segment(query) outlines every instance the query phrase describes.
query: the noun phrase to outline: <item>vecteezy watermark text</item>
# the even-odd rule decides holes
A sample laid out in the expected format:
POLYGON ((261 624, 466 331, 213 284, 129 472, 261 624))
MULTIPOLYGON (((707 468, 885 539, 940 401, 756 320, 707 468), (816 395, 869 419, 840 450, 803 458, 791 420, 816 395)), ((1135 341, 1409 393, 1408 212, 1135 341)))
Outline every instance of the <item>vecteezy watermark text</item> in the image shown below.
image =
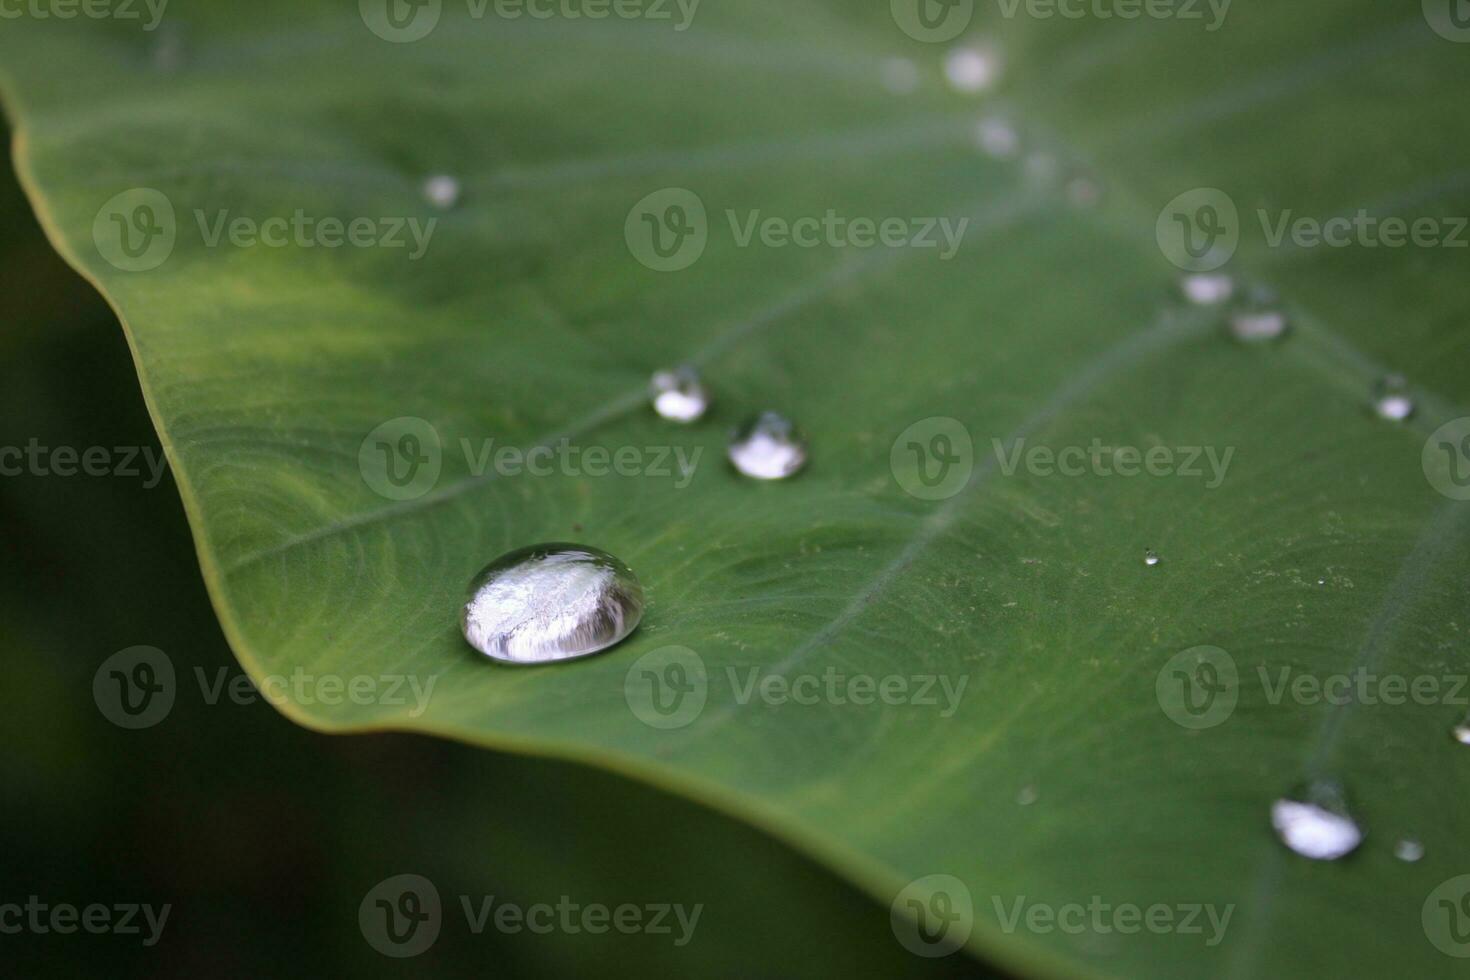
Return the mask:
MULTIPOLYGON (((563 935, 620 933, 666 937, 676 947, 686 947, 693 937, 704 908, 703 903, 625 902, 614 904, 577 901, 565 893, 552 902, 517 903, 492 895, 463 895, 457 897, 466 930, 477 937, 489 929, 505 934, 563 935)), ((359 924, 363 937, 378 953, 397 958, 416 956, 431 948, 445 925, 443 903, 436 886, 426 876, 401 873, 381 881, 367 892, 359 906, 359 924)))
POLYGON ((69 478, 74 476, 135 478, 144 477, 144 489, 152 489, 159 484, 168 465, 165 454, 157 448, 132 446, 110 447, 95 446, 82 448, 70 446, 44 446, 37 438, 33 437, 23 446, 0 446, 0 477, 17 477, 22 475, 69 478))
MULTIPOLYGON (((466 17, 478 22, 488 16, 507 21, 599 21, 610 19, 670 22, 676 32, 687 31, 702 0, 463 0, 466 17)), ((379 38, 394 43, 411 43, 427 37, 438 27, 446 5, 444 0, 359 0, 359 11, 364 24, 379 38)))
POLYGON ((152 947, 158 943, 172 908, 168 902, 157 907, 147 903, 91 903, 81 906, 65 902, 53 903, 44 901, 37 895, 30 895, 24 904, 16 902, 0 903, 0 934, 72 934, 80 931, 95 935, 110 934, 126 936, 142 936, 143 947, 152 947))
POLYGON ((160 24, 170 0, 0 0, 0 20, 32 19, 37 20, 71 20, 79 17, 91 20, 142 21, 141 30, 152 33, 160 24))
POLYGON ((1223 25, 1233 0, 994 0, 1004 18, 1013 19, 1019 15, 1038 20, 1060 19, 1075 20, 1158 20, 1197 21, 1203 23, 1205 32, 1213 33, 1223 25))
POLYGON ((1129 902, 1113 903, 1096 894, 1086 901, 1055 904, 1028 901, 1027 896, 1017 896, 1008 901, 992 895, 992 905, 1003 932, 1010 934, 1022 929, 1035 934, 1058 932, 1069 935, 1093 934, 1097 935, 1150 933, 1156 935, 1202 936, 1205 947, 1214 947, 1222 941, 1235 908, 1234 903, 1221 907, 1207 903, 1155 903, 1144 906, 1129 902))

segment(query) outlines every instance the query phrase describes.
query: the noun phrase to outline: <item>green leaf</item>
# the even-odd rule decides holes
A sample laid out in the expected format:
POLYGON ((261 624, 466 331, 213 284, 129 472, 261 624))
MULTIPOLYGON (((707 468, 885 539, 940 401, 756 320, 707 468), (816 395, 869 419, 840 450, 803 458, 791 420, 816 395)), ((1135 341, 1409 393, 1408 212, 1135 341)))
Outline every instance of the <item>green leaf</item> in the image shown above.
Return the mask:
POLYGON ((1223 20, 1052 18, 981 5, 967 38, 991 38, 1005 77, 985 100, 947 90, 940 67, 947 47, 909 40, 882 4, 711 2, 692 21, 474 18, 454 2, 424 39, 394 44, 369 31, 351 3, 177 4, 156 32, 122 21, 23 20, 6 26, 0 51, 22 175, 56 245, 119 309, 195 531, 205 577, 234 650, 254 678, 396 676, 436 685, 425 709, 292 687, 281 709, 320 730, 408 729, 603 765, 717 805, 816 855, 888 903, 911 880, 956 876, 974 901, 973 951, 1020 972, 1070 976, 1452 975, 1436 888, 1466 872, 1465 751, 1448 734, 1462 714, 1466 507, 1436 492, 1438 426, 1465 413, 1464 251, 1449 247, 1271 247, 1257 215, 1450 217, 1470 208, 1462 109, 1470 49, 1382 3, 1239 6, 1223 20), (546 540, 578 540, 613 552, 638 571, 651 602, 642 628, 615 652, 559 668, 507 670, 482 661, 460 639, 455 616, 469 577, 504 550, 546 540), (1217 311, 1186 308, 1154 233, 1161 210, 1191 188, 1220 188, 1238 206, 1243 234, 1233 273, 1277 289, 1293 330, 1277 345, 1233 343, 1217 311), (827 216, 970 219, 960 250, 742 245, 728 218, 827 216), (1313 863, 1284 849, 1269 827, 1272 800, 1314 778, 1340 781, 1369 837, 1342 863, 1313 863), (1027 448, 1116 447, 1233 451, 1222 475, 1072 475, 1004 461, 1021 439, 1027 448), (688 269, 659 273, 638 260, 624 235, 639 202, 668 187, 692 191, 709 216, 705 251, 688 269), (812 435, 812 463, 797 480, 758 486, 722 465, 724 431, 766 407, 785 411, 812 435), (1209 729, 1175 724, 1160 693, 1183 652, 1205 644, 1225 650, 1238 675, 1233 714, 1209 729), (673 645, 694 651, 707 679, 703 711, 682 729, 648 725, 634 709, 648 656, 673 645), (686 360, 700 364, 718 399, 707 422, 676 429, 648 411, 642 390, 651 371, 686 360), (437 220, 425 250, 294 242, 301 218, 437 220), (918 492, 907 439, 942 450, 932 418, 956 419, 973 443, 968 482, 946 500, 918 492), (417 434, 440 446, 438 476, 421 496, 400 494, 373 463, 379 436, 417 434), (548 476, 475 469, 489 439, 495 448, 569 447, 548 476), (973 145, 980 113, 1005 112, 1021 134, 1026 160, 992 160, 973 145), (1373 416, 1373 384, 1393 372, 1408 377, 1419 410, 1403 425, 1373 416), (275 218, 288 246, 242 245, 230 222, 275 218), (639 475, 594 475, 585 451, 637 451, 639 475), (460 178, 463 201, 441 213, 420 192, 437 172, 460 178), (906 685, 902 704, 855 704, 852 679, 906 685), (702 453, 689 484, 652 468, 663 448, 702 453), (1369 693, 1330 704, 1309 685, 1363 674, 1369 693), (1436 693, 1390 705, 1384 677, 1434 679, 1436 693), (896 57, 913 59, 920 84, 906 96, 884 88, 896 57), (1421 862, 1394 859, 1399 837, 1423 841, 1421 862), (782 677, 809 705, 748 682, 782 677))

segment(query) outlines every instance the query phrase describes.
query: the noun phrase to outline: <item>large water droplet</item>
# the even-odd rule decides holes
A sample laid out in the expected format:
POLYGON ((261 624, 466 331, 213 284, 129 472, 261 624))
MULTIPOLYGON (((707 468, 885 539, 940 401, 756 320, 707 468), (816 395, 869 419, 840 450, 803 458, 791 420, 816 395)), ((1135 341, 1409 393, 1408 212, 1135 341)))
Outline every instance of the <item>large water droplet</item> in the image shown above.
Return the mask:
POLYGON ((682 423, 694 422, 703 416, 709 407, 709 395, 694 367, 686 365, 672 371, 660 371, 654 374, 650 383, 650 397, 656 412, 663 418, 682 423))
POLYGON ((1009 120, 999 116, 982 119, 976 126, 975 135, 976 142, 983 152, 994 159, 1007 160, 1012 159, 1018 155, 1021 143, 1019 133, 1009 120))
POLYGON ((1233 297, 1235 286, 1233 278, 1228 273, 1192 273, 1183 277, 1180 284, 1181 291, 1190 303, 1203 306, 1221 304, 1233 297))
POLYGON ((423 187, 423 193, 426 200, 434 206, 442 210, 452 209, 458 203, 461 193, 461 184, 455 177, 441 174, 432 176, 425 180, 423 187))
POLYGON ((1154 550, 1150 549, 1145 551, 1144 560, 1145 565, 1151 567, 1161 564, 1161 558, 1154 550))
POLYGON ((1395 855, 1398 859, 1407 863, 1413 863, 1419 861, 1424 856, 1425 850, 1422 843, 1413 839, 1402 839, 1395 844, 1395 855))
POLYGON ((1274 802, 1271 809, 1272 824, 1279 838, 1295 853, 1314 860, 1336 860, 1355 850, 1363 840, 1363 832, 1349 814, 1342 792, 1334 783, 1316 782, 1300 792, 1274 802))
POLYGON ((497 661, 519 664, 538 664, 567 660, 596 653, 617 644, 637 627, 645 605, 642 588, 633 572, 616 557, 593 548, 570 544, 543 544, 510 552, 490 564, 472 580, 460 620, 465 638, 475 649, 497 661))
POLYGON ((1246 299, 1230 315, 1230 331, 1237 340, 1249 343, 1269 342, 1281 338, 1289 327, 1288 317, 1281 309, 1275 293, 1266 287, 1253 287, 1246 299))
POLYGON ((1391 421, 1406 421, 1413 415, 1416 406, 1405 379, 1399 375, 1389 375, 1380 381, 1376 388, 1374 399, 1374 410, 1379 417, 1391 421))
POLYGON ((802 469, 808 459, 808 446, 805 438, 790 420, 774 412, 765 412, 746 423, 732 433, 727 453, 730 460, 739 472, 747 476, 764 480, 775 480, 790 477, 802 469))
POLYGON ((977 93, 992 88, 999 78, 1001 67, 999 55, 994 49, 986 47, 963 47, 951 50, 945 58, 944 73, 950 85, 957 91, 968 93, 977 93))

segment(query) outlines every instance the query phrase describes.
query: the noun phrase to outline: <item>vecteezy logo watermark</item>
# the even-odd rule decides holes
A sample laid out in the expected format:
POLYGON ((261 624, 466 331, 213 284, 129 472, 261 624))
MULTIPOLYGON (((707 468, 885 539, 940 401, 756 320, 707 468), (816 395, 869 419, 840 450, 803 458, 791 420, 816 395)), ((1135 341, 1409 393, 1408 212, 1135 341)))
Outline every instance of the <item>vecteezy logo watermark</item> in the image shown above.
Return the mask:
MULTIPOLYGON (((626 935, 669 936, 675 947, 684 947, 691 941, 703 910, 703 903, 687 906, 680 903, 622 903, 612 906, 599 902, 581 903, 564 894, 557 901, 526 904, 508 902, 493 895, 457 897, 469 934, 482 935, 488 927, 505 934, 531 933, 536 935, 588 933, 598 935, 614 931, 626 935)), ((439 893, 433 882, 419 874, 400 874, 384 880, 369 890, 358 907, 359 927, 365 939, 378 953, 397 958, 415 957, 431 948, 446 922, 439 893)))
POLYGON ((134 188, 115 195, 100 208, 94 220, 93 239, 101 257, 120 271, 141 272, 158 268, 173 252, 177 235, 176 215, 172 203, 162 192, 149 188, 134 188))
MULTIPOLYGON (((1470 674, 1378 674, 1365 667, 1323 675, 1298 671, 1289 665, 1277 667, 1260 666, 1254 671, 1266 704, 1277 707, 1285 701, 1304 706, 1328 705, 1400 706, 1405 705, 1470 707, 1470 674)), ((1165 715, 1182 727, 1197 730, 1216 727, 1230 718, 1241 696, 1242 679, 1232 656, 1215 646, 1198 646, 1174 655, 1156 676, 1156 698, 1165 715)))
MULTIPOLYGON (((730 208, 724 211, 733 246, 743 249, 758 245, 765 248, 897 249, 936 250, 941 261, 951 260, 958 251, 969 224, 970 218, 926 217, 882 217, 847 216, 829 208, 821 215, 804 215, 793 218, 765 214, 759 209, 742 212, 730 208)), ((711 232, 704 202, 692 192, 681 188, 668 188, 654 192, 636 203, 625 220, 624 235, 630 252, 642 265, 659 272, 680 271, 693 265, 704 253, 711 232)))
POLYGON ((703 201, 691 191, 681 188, 665 188, 647 195, 633 206, 625 221, 625 240, 632 255, 645 266, 656 271, 671 272, 688 268, 702 256, 708 242, 708 221, 703 201))
POLYGON ((1448 956, 1458 958, 1470 958, 1470 873, 1446 880, 1432 891, 1422 907, 1421 922, 1426 935, 1438 950, 1448 956))
POLYGON ((974 16, 975 0, 890 0, 890 10, 893 20, 904 33, 914 40, 931 43, 941 43, 953 40, 967 29, 974 16))
POLYGON ((1421 463, 1427 480, 1436 491, 1448 498, 1461 501, 1470 500, 1470 417, 1462 417, 1450 421, 1441 426, 1427 439, 1423 449, 1421 463))
POLYGON ((121 728, 134 730, 152 727, 164 719, 172 709, 176 694, 175 675, 171 660, 159 649, 147 646, 135 646, 118 652, 107 658, 93 675, 93 699, 105 718, 121 728))
MULTIPOLYGON (((638 477, 672 480, 676 490, 690 485, 703 453, 703 447, 663 446, 578 447, 566 439, 525 449, 498 444, 493 437, 476 442, 463 437, 457 442, 468 474, 479 479, 492 471, 496 476, 510 478, 525 476, 540 478, 561 475, 577 478, 638 477)), ((407 416, 387 421, 373 430, 359 447, 358 462, 362 477, 371 490, 390 500, 411 500, 424 496, 436 486, 443 469, 444 449, 436 428, 425 419, 407 416)))
POLYGON ((1029 902, 1025 896, 1018 896, 1008 902, 997 896, 992 896, 993 907, 1003 932, 1011 934, 1022 928, 1029 932, 1042 935, 1057 932, 1069 935, 1137 934, 1145 931, 1155 935, 1171 934, 1203 937, 1205 946, 1213 948, 1223 940, 1235 907, 1233 903, 1221 907, 1205 903, 1152 904, 1145 907, 1132 903, 1114 904, 1095 894, 1086 903, 1076 902, 1057 905, 1029 902))
POLYGON ((158 486, 168 465, 165 453, 154 447, 100 447, 44 446, 33 436, 25 446, 0 446, 0 477, 18 477, 22 475, 69 478, 74 476, 135 478, 145 477, 143 487, 150 490, 158 486))
POLYGON ((1004 18, 1013 19, 1021 12, 1030 19, 1045 20, 1059 18, 1073 20, 1091 19, 1102 20, 1137 20, 1143 18, 1154 20, 1201 21, 1207 33, 1213 33, 1222 26, 1233 0, 995 0, 1004 18))
POLYGON ((69 903, 50 903, 42 901, 38 895, 30 895, 24 905, 13 902, 0 904, 0 934, 73 934, 80 930, 93 935, 142 936, 142 947, 153 947, 158 943, 172 908, 171 902, 156 907, 146 903, 92 903, 81 906, 69 903))
MULTIPOLYGON (((210 707, 224 701, 243 706, 263 700, 277 706, 286 704, 335 706, 343 704, 409 707, 408 716, 416 719, 426 711, 439 676, 310 673, 298 666, 288 674, 269 674, 257 681, 244 674, 221 666, 210 678, 202 667, 193 668, 201 700, 210 707)), ((120 651, 107 659, 93 676, 93 698, 104 718, 126 729, 149 728, 162 722, 172 710, 179 691, 173 662, 162 650, 141 645, 120 651)))
POLYGON ((1238 248, 1241 231, 1238 209, 1228 194, 1216 188, 1197 188, 1179 195, 1168 203, 1159 214, 1156 224, 1156 238, 1163 255, 1178 268, 1193 272, 1215 271, 1226 264, 1238 248))
MULTIPOLYGON (((490 16, 505 20, 603 20, 611 18, 626 20, 672 21, 675 32, 683 32, 690 27, 701 0, 465 0, 466 15, 476 22, 490 16)), ((393 43, 406 43, 422 40, 436 29, 443 13, 444 0, 359 0, 359 11, 365 25, 378 37, 393 43)))
POLYGON ((890 451, 890 466, 896 481, 904 491, 917 498, 931 501, 951 498, 963 490, 969 483, 974 467, 974 449, 971 434, 961 421, 947 417, 931 417, 915 423, 907 428, 895 440, 890 451))
MULTIPOLYGON (((266 248, 375 248, 406 251, 409 262, 421 259, 428 248, 439 219, 421 220, 417 217, 358 217, 313 216, 298 208, 290 214, 261 217, 235 214, 226 208, 210 212, 198 208, 192 212, 201 243, 208 250, 228 246, 239 249, 266 248)), ((149 188, 134 188, 112 197, 99 209, 93 224, 93 240, 102 258, 121 271, 142 272, 158 268, 171 256, 177 244, 180 228, 172 202, 162 192, 149 188)))
POLYGON ((669 646, 652 651, 642 656, 630 666, 624 681, 625 700, 633 714, 646 725, 661 730, 671 730, 686 727, 702 714, 708 697, 708 676, 703 659, 690 648, 679 646, 669 646))
POLYGON ((1465 0, 1422 0, 1422 8, 1426 20, 1434 31, 1442 37, 1448 40, 1461 43, 1470 42, 1470 3, 1465 0))
POLYGON ((1197 646, 1174 655, 1159 672, 1156 679, 1156 698, 1165 715, 1181 727, 1194 730, 1212 728, 1226 721, 1234 711, 1239 697, 1239 677, 1235 661, 1225 650, 1212 646, 1197 646))
POLYGON ((912 881, 900 891, 891 904, 890 924, 895 937, 904 948, 921 957, 932 958, 947 956, 962 948, 969 938, 974 926, 974 906, 970 891, 960 879, 948 874, 932 874, 912 881))
POLYGON ((0 20, 15 20, 24 18, 38 20, 71 20, 80 17, 92 20, 143 21, 142 30, 150 33, 161 24, 169 0, 0 0, 0 20))
POLYGON ((416 956, 428 950, 438 938, 443 921, 441 900, 437 889, 429 879, 415 874, 401 874, 384 880, 372 888, 364 897, 359 907, 358 920, 361 933, 372 948, 386 956, 400 958, 416 956))

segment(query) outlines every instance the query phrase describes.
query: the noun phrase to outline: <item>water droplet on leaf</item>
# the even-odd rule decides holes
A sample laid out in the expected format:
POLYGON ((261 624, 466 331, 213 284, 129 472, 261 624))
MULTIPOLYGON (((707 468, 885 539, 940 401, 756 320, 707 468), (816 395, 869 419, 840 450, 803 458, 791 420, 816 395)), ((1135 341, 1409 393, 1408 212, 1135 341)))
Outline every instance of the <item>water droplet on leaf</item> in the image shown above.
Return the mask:
POLYGON ((746 423, 732 433, 727 453, 730 460, 738 471, 749 477, 765 480, 775 480, 789 477, 803 469, 808 457, 808 446, 804 436, 791 421, 774 412, 765 412, 746 423))
POLYGON ((977 124, 975 135, 976 142, 983 152, 992 158, 1004 160, 1013 159, 1020 151, 1020 136, 1011 122, 1003 117, 987 117, 977 124))
POLYGON ((1470 746, 1470 717, 1468 717, 1452 729, 1452 737, 1461 744, 1470 746))
POLYGON ((423 191, 425 199, 434 206, 442 210, 448 210, 454 207, 458 203, 461 193, 461 185, 457 179, 448 175, 436 175, 430 177, 424 182, 423 191))
POLYGON ((1416 406, 1404 377, 1398 375, 1391 375, 1378 382, 1374 399, 1374 410, 1379 417, 1391 421, 1406 421, 1413 415, 1416 406))
POLYGON ((1189 302, 1196 305, 1216 305, 1226 302, 1233 296, 1235 287, 1233 277, 1224 273, 1196 273, 1184 276, 1181 282, 1181 291, 1189 302))
POLYGON ((1407 863, 1413 863, 1418 861, 1424 856, 1425 850, 1423 845, 1419 841, 1411 839, 1402 839, 1395 844, 1395 855, 1398 859, 1407 863))
POLYGON ((1154 550, 1150 549, 1145 551, 1144 560, 1145 565, 1151 567, 1159 565, 1162 562, 1160 557, 1154 550))
POLYGON ((977 93, 992 88, 1000 76, 1000 58, 993 49, 977 47, 963 47, 951 50, 947 55, 944 64, 944 73, 950 85, 957 91, 967 93, 977 93))
POLYGON ((1289 326, 1288 318, 1280 308, 1275 294, 1271 290, 1256 286, 1231 314, 1229 323, 1231 333, 1237 340, 1248 343, 1259 343, 1277 340, 1285 334, 1289 326))
POLYGON ((1350 815, 1341 790, 1335 784, 1317 781, 1300 792, 1274 802, 1271 811, 1272 824, 1278 836, 1286 846, 1299 855, 1315 860, 1336 860, 1355 850, 1363 840, 1363 831, 1350 815))
POLYGON ((543 544, 510 552, 490 564, 473 579, 460 619, 464 636, 473 648, 497 661, 520 664, 539 664, 567 660, 596 653, 617 644, 637 627, 644 609, 643 589, 632 571, 616 557, 593 548, 570 544, 543 544))
POLYGON ((694 422, 703 416, 709 407, 709 396, 696 369, 687 365, 672 371, 660 371, 654 374, 650 383, 650 396, 655 411, 663 418, 682 423, 694 422))

